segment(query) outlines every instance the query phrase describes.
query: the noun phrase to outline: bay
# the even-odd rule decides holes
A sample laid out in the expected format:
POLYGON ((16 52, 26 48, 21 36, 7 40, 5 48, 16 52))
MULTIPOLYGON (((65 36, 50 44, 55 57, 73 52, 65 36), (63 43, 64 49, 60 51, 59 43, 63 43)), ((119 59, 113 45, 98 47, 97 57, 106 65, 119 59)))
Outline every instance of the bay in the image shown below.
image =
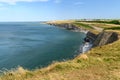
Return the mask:
POLYGON ((28 69, 33 69, 49 65, 50 64, 54 61, 61 61, 70 59, 74 58, 75 55, 79 55, 77 51, 82 43, 85 36, 85 34, 80 32, 75 32, 63 29, 53 26, 45 24, 43 24, 39 22, 0 22, 0 69, 6 68, 7 69, 16 68, 14 67, 21 66, 28 69))

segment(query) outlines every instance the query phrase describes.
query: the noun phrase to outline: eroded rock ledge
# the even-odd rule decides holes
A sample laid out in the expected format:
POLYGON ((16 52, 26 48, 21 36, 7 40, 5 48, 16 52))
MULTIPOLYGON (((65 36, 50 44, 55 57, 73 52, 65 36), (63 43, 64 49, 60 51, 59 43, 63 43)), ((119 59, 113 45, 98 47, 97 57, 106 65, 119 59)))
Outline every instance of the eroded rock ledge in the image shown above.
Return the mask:
POLYGON ((89 30, 87 30, 82 28, 75 25, 71 23, 47 23, 47 24, 59 27, 64 28, 68 30, 78 31, 83 32, 84 31, 85 32, 89 30))
MULTIPOLYGON (((113 42, 117 40, 118 40, 118 34, 116 32, 112 32, 104 31, 101 32, 97 35, 93 33, 90 31, 88 31, 86 35, 86 37, 90 39, 92 41, 93 47, 102 46, 113 42)), ((59 24, 53 23, 49 23, 47 24, 52 25, 64 28, 68 30, 80 31, 85 32, 83 31, 87 31, 87 30, 80 27, 78 27, 70 23, 63 23, 59 24)))
POLYGON ((104 32, 100 32, 97 37, 93 44, 93 48, 94 47, 105 45, 113 42, 117 40, 118 40, 118 34, 115 32, 110 32, 102 31, 104 32))

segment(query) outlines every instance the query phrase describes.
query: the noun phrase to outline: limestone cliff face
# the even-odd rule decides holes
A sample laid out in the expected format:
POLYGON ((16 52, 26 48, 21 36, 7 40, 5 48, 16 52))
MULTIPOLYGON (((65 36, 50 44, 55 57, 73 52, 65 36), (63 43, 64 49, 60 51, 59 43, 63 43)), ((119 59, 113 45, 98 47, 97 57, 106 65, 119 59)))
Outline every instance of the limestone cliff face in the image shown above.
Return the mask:
POLYGON ((86 37, 89 38, 92 43, 96 40, 97 36, 97 35, 89 31, 88 33, 87 31, 86 37))
POLYGON ((89 30, 84 29, 81 27, 79 27, 71 23, 61 23, 63 24, 59 23, 61 24, 57 23, 48 23, 49 25, 53 25, 59 27, 64 28, 68 30, 78 31, 85 32, 86 31, 87 32, 89 30))
POLYGON ((56 26, 70 30, 75 30, 80 29, 74 25, 69 23, 65 23, 59 24, 51 23, 53 24, 49 24, 52 25, 56 26))
MULTIPOLYGON (((97 35, 89 31, 88 33, 87 31, 86 37, 90 39, 90 40, 93 44, 93 48, 94 47, 105 45, 113 42, 117 40, 118 40, 118 34, 114 32, 109 32, 105 31, 101 32, 97 35)), ((80 28, 82 27, 78 27, 70 23, 66 23, 58 24, 54 23, 50 23, 48 24, 52 25, 64 28, 69 30, 73 30, 76 31, 74 30, 79 31, 85 31, 87 30, 80 28)))
POLYGON ((113 42, 117 40, 118 40, 118 34, 114 32, 108 32, 102 31, 104 32, 99 33, 96 39, 93 44, 93 47, 105 45, 113 42))

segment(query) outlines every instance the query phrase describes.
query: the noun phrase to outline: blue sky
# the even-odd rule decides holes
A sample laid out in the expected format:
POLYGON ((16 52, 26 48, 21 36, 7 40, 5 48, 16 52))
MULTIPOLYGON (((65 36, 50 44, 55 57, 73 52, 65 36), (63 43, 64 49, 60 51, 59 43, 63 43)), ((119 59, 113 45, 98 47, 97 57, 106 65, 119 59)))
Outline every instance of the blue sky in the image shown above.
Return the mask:
POLYGON ((84 19, 82 18, 93 19, 98 18, 102 19, 106 19, 110 18, 115 19, 120 19, 120 0, 0 0, 0 21, 38 21, 55 20, 72 19, 84 19))

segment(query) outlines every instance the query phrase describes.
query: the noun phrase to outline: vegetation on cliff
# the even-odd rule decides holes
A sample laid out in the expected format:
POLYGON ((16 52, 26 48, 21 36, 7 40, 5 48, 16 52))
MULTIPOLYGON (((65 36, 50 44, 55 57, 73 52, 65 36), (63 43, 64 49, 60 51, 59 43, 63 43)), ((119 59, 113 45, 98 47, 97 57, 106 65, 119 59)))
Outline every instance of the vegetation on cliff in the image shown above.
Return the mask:
POLYGON ((90 26, 90 25, 78 22, 74 22, 74 24, 80 27, 83 27, 88 29, 92 29, 94 28, 90 26))
MULTIPOLYGON (((115 42, 110 44, 98 47, 96 47, 87 52, 87 53, 77 56, 75 59, 62 62, 55 62, 47 67, 41 69, 37 69, 32 71, 24 69, 21 67, 18 68, 14 70, 8 71, 3 71, 5 72, 1 74, 0 79, 1 80, 120 80, 120 40, 119 40, 115 42)), ((102 28, 103 30, 117 32, 118 34, 120 33, 119 30, 112 30, 106 29, 104 28, 116 27, 120 26, 120 25, 112 24, 98 23, 82 22, 80 21, 78 25, 85 24, 83 25, 87 26, 86 28, 88 28, 88 26, 87 25, 91 26, 92 28, 89 28, 91 30, 93 27, 93 30, 99 30, 96 32, 100 32, 99 31, 100 30, 95 28, 97 27, 101 29, 102 28)), ((71 21, 72 23, 76 23, 77 22, 71 21)))
POLYGON ((120 59, 120 40, 114 43, 100 47, 97 47, 91 50, 87 53, 79 56, 74 59, 75 60, 71 60, 64 62, 56 62, 45 68, 41 69, 37 69, 33 71, 25 70, 22 68, 21 67, 14 71, 15 70, 13 70, 9 72, 4 72, 4 73, 0 78, 0 80, 89 80, 119 80, 120 78, 120 59))

